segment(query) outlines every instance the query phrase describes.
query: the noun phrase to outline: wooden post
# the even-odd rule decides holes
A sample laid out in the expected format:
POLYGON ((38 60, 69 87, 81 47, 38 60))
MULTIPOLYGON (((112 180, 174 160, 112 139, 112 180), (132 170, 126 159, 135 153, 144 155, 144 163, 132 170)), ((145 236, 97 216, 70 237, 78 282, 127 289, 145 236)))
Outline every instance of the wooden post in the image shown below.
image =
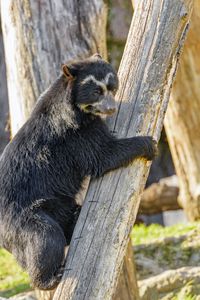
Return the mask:
POLYGON ((174 84, 165 120, 165 127, 174 163, 179 180, 180 191, 179 198, 179 203, 184 209, 188 217, 191 221, 200 220, 200 136, 199 132, 200 128, 200 120, 199 116, 200 106, 200 33, 200 1, 194 0, 194 8, 191 20, 191 27, 184 48, 184 52, 180 62, 180 67, 177 73, 177 77, 174 84))
MULTIPOLYGON (((150 164, 143 159, 139 159, 127 168, 111 172, 98 180, 91 182, 82 210, 71 241, 66 263, 66 270, 61 282, 54 295, 54 300, 66 299, 80 300, 84 299, 91 300, 110 300, 114 294, 128 242, 129 232, 134 222, 139 205, 140 195, 144 187, 150 164)), ((117 132, 119 136, 152 135, 158 140, 163 124, 163 120, 167 105, 170 91, 177 67, 177 63, 187 30, 192 7, 192 0, 162 0, 141 0, 134 15, 119 71, 120 87, 117 97, 119 106, 119 111, 116 117, 112 119, 111 128, 117 132)))

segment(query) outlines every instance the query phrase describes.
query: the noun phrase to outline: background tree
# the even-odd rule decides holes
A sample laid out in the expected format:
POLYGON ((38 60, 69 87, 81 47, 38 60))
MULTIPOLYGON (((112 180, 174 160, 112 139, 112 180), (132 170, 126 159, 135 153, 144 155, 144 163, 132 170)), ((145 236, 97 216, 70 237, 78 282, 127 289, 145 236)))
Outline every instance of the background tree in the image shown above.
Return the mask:
POLYGON ((165 127, 179 181, 180 192, 179 196, 179 200, 187 215, 190 220, 200 220, 200 132, 200 120, 199 116, 200 106, 200 36, 199 32, 200 28, 200 2, 195 0, 189 33, 184 47, 184 51, 180 62, 180 66, 178 70, 176 79, 174 83, 168 108, 165 120, 165 127))
POLYGON ((8 98, 7 91, 6 72, 5 60, 4 51, 3 38, 1 28, 1 24, 0 27, 0 79, 1 77, 0 84, 0 156, 9 139, 8 120, 8 98))
POLYGON ((12 134, 14 135, 28 117, 36 100, 41 93, 53 82, 60 72, 61 64, 69 60, 86 57, 98 51, 106 58, 106 24, 107 10, 106 6, 102 0, 88 0, 84 1, 72 0, 67 1, 45 0, 38 1, 14 0, 1 1, 1 6, 2 24, 4 40, 7 72, 7 76, 11 125, 12 134))

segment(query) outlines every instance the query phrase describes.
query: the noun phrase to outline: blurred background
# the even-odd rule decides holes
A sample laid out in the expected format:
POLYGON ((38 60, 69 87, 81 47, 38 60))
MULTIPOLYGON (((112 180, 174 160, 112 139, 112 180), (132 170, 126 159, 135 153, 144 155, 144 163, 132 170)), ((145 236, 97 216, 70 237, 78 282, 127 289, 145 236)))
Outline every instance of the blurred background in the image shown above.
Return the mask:
MULTIPOLYGON (((159 154, 152 165, 145 190, 142 196, 136 222, 131 234, 134 258, 137 294, 133 295, 123 295, 119 293, 116 299, 128 300, 139 299, 200 299, 200 241, 199 237, 200 201, 200 52, 200 0, 194 0, 194 8, 189 32, 180 61, 180 64, 172 90, 159 145, 159 154)), ((72 59, 83 58, 98 52, 118 69, 122 56, 134 10, 138 1, 122 0, 90 0, 80 1, 76 0, 58 1, 54 0, 28 1, 22 0, 12 1, 1 0, 0 62, 0 155, 6 145, 28 117, 38 96, 52 83, 60 72, 61 64, 72 59)), ((8 298, 30 289, 28 276, 16 264, 12 256, 0 248, 0 296, 8 298)), ((23 299, 37 299, 44 299, 42 294, 38 295, 27 293, 23 299)))

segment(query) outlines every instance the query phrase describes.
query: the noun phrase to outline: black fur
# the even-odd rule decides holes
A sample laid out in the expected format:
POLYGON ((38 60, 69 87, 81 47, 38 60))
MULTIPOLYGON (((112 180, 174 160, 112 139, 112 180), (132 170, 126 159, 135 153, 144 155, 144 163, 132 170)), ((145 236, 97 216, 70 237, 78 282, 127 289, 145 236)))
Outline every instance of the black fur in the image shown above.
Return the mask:
POLYGON ((30 117, 6 148, 0 159, 0 244, 15 255, 17 260, 28 272, 34 286, 43 289, 52 289, 59 281, 59 277, 64 259, 64 248, 70 241, 80 208, 75 201, 75 197, 80 189, 83 179, 87 176, 97 177, 111 170, 125 165, 137 157, 153 158, 155 150, 155 144, 151 137, 135 137, 127 139, 117 139, 111 135, 107 127, 101 117, 88 111, 82 110, 80 104, 88 104, 92 105, 102 101, 107 96, 95 91, 97 87, 92 81, 81 86, 81 82, 91 73, 95 78, 101 81, 109 71, 113 73, 108 83, 107 89, 114 93, 118 84, 116 74, 110 65, 102 60, 93 57, 87 60, 66 66, 66 75, 61 75, 45 93, 41 95, 30 117))

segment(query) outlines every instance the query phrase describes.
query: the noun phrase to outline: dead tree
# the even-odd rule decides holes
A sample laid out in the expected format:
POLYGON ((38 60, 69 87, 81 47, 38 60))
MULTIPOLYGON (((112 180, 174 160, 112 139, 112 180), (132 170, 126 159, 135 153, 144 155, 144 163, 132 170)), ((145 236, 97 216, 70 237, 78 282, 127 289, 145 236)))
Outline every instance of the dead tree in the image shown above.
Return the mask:
POLYGON ((6 129, 8 126, 8 101, 7 88, 6 75, 5 58, 4 53, 3 38, 1 28, 0 29, 0 73, 1 77, 0 84, 0 156, 9 139, 9 131, 10 130, 6 129))
MULTIPOLYGON (((54 296, 54 300, 61 299, 76 300, 111 299, 114 293, 127 246, 130 229, 133 225, 139 204, 140 195, 143 189, 150 165, 145 160, 139 159, 129 167, 108 174, 96 181, 91 182, 79 219, 74 232, 67 257, 66 268, 62 281, 58 287, 54 296)), ((120 137, 151 134, 158 140, 163 124, 163 120, 169 97, 170 90, 176 71, 177 63, 187 30, 192 6, 192 0, 162 0, 141 0, 139 4, 133 18, 127 42, 119 71, 120 87, 117 97, 119 106, 119 112, 116 117, 112 119, 111 128, 117 132, 120 137)))
POLYGON ((32 110, 34 104, 40 93, 44 91, 55 79, 60 71, 61 64, 69 60, 86 57, 98 51, 105 57, 106 55, 106 6, 102 0, 68 1, 44 0, 40 1, 14 0, 1 1, 1 7, 2 25, 4 40, 6 59, 8 88, 12 135, 14 135, 26 120, 32 110))
POLYGON ((139 292, 136 274, 136 270, 133 251, 131 240, 129 239, 128 245, 125 256, 121 273, 120 274, 116 289, 113 298, 113 300, 139 300, 139 292))
POLYGON ((179 178, 180 190, 179 200, 180 204, 184 209, 189 219, 194 221, 200 219, 200 136, 199 132, 200 124, 199 112, 200 108, 200 60, 199 56, 200 46, 200 3, 198 0, 194 0, 194 8, 191 20, 191 27, 185 44, 183 56, 181 58, 180 65, 172 92, 165 120, 165 126, 170 148, 178 177, 179 178))

